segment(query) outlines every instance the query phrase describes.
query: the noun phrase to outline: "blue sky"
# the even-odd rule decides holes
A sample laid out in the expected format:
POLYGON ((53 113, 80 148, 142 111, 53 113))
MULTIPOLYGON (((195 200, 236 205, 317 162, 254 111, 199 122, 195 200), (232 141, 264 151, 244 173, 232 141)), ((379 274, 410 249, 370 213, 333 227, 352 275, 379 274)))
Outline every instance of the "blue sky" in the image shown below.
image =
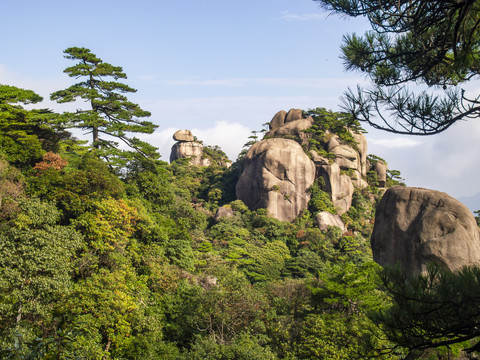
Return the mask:
MULTIPOLYGON (((72 46, 85 46, 106 62, 123 67, 128 77, 125 82, 139 91, 130 98, 152 113, 150 120, 159 125, 158 130, 146 139, 159 148, 163 159, 168 161, 173 131, 187 127, 207 145, 220 145, 233 161, 252 130, 258 130, 280 109, 321 107, 338 110, 339 98, 345 89, 366 81, 361 74, 346 72, 339 57, 342 37, 345 33, 362 33, 369 28, 365 20, 341 18, 324 12, 311 0, 101 0, 61 1, 55 0, 33 1, 17 0, 2 3, 0 74, 0 82, 34 90, 46 99, 41 106, 61 111, 69 107, 47 101, 51 92, 67 87, 73 80, 63 74, 63 69, 73 64, 63 57, 63 50, 72 46)), ((478 193, 480 125, 472 121, 454 127, 445 134, 428 138, 396 136, 368 129, 369 152, 385 158, 391 168, 400 170, 409 185, 437 189, 458 197, 478 193)), ((479 83, 468 85, 474 90, 480 88, 479 83)))

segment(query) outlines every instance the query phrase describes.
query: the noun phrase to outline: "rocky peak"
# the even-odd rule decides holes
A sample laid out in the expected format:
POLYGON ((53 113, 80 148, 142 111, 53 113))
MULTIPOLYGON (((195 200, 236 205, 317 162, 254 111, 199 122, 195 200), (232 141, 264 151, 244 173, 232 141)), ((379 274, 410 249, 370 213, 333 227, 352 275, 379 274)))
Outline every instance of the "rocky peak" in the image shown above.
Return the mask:
POLYGON ((172 147, 170 157, 170 162, 183 158, 187 158, 190 159, 190 164, 196 166, 209 166, 215 164, 228 167, 232 164, 231 163, 223 152, 217 148, 205 148, 202 142, 196 140, 191 131, 187 129, 179 130, 174 133, 173 138, 176 142, 172 147), (219 154, 218 158, 213 158, 213 153, 217 153, 219 154))
MULTIPOLYGON (((359 126, 349 123, 349 119, 344 119, 338 114, 321 109, 305 112, 299 109, 291 109, 287 112, 283 110, 276 113, 269 124, 270 131, 266 133, 264 139, 252 146, 245 161, 244 170, 237 185, 237 197, 253 209, 264 207, 269 209, 271 215, 282 220, 292 220, 307 204, 309 196, 307 191, 316 179, 322 179, 322 190, 329 194, 338 214, 348 211, 352 202, 352 197, 356 187, 361 188, 367 187, 366 176, 370 168, 367 159, 367 141, 359 126), (299 174, 294 182, 289 180, 288 192, 282 191, 287 196, 288 202, 280 196, 269 195, 271 187, 285 189, 284 180, 277 172, 299 174), (285 154, 281 154, 279 146, 283 146, 290 151, 295 151, 295 161, 287 160, 285 154), (310 169, 313 165, 314 171, 314 179, 310 184, 310 169), (280 210, 283 207, 289 208, 293 206, 296 211, 280 210), (302 199, 292 206, 292 199, 302 199), (271 167, 273 163, 277 164, 273 173, 271 167), (286 141, 272 141, 280 138, 286 141), (259 152, 260 147, 264 152, 259 152)), ((375 171, 382 172, 386 175, 386 170, 374 168, 375 171)))

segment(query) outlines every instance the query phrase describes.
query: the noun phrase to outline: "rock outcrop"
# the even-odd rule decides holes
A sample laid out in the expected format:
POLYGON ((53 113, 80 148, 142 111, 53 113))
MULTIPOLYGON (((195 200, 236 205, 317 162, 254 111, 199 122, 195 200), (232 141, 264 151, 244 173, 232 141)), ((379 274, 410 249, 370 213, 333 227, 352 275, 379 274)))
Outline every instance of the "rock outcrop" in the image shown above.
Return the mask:
POLYGON ((210 159, 206 158, 202 158, 203 154, 203 146, 200 142, 194 141, 179 141, 172 146, 170 158, 170 162, 183 158, 190 158, 190 164, 196 166, 208 166, 211 164, 210 159))
POLYGON ((178 159, 186 158, 190 159, 190 164, 196 166, 209 166, 215 164, 228 167, 232 164, 228 159, 225 154, 220 151, 223 155, 218 158, 208 157, 206 150, 215 151, 210 148, 205 149, 202 143, 196 140, 190 130, 183 129, 185 130, 179 130, 174 133, 173 138, 176 142, 172 147, 170 157, 170 163, 178 159))
POLYGON ((175 141, 184 142, 192 142, 196 140, 190 130, 186 129, 183 130, 179 130, 174 133, 173 138, 175 141))
POLYGON ((266 208, 273 217, 285 221, 292 221, 307 206, 309 199, 307 189, 313 184, 315 177, 315 165, 304 152, 302 148, 296 141, 280 138, 273 138, 260 141, 253 145, 246 154, 244 161, 244 169, 236 186, 236 197, 241 200, 251 209, 266 208))
POLYGON ((234 216, 234 213, 233 209, 229 206, 223 206, 218 208, 214 217, 215 221, 217 221, 222 218, 226 218, 234 216))
POLYGON ((350 132, 357 143, 355 147, 342 143, 338 135, 332 134, 329 130, 327 132, 329 139, 326 145, 328 152, 332 153, 335 157, 334 162, 343 170, 349 171, 351 174, 350 178, 351 178, 355 186, 362 188, 369 185, 361 178, 367 175, 367 141, 363 133, 350 132))
POLYGON ((280 127, 289 122, 290 122, 298 120, 303 119, 303 111, 300 109, 289 109, 288 113, 283 110, 280 111, 276 113, 272 119, 269 124, 270 130, 274 130, 280 127))
POLYGON ((351 207, 354 188, 351 178, 347 175, 341 173, 340 166, 336 163, 326 165, 322 165, 318 170, 317 176, 323 176, 325 185, 324 190, 331 194, 332 201, 339 215, 343 214, 351 207))
POLYGON ((334 226, 339 227, 342 231, 342 233, 345 232, 345 225, 338 214, 334 214, 324 211, 319 213, 316 216, 317 225, 319 229, 323 231, 327 230, 329 226, 334 226))
MULTIPOLYGON (((309 135, 303 131, 309 128, 313 125, 313 118, 309 117, 309 118, 293 120, 288 122, 281 126, 277 126, 265 134, 265 138, 279 137, 286 138, 295 139, 299 139, 302 143, 306 143, 309 137, 309 135)), ((272 121, 275 121, 275 116, 274 118, 272 121)))
POLYGON ((480 264, 480 232, 473 215, 468 208, 457 200, 444 193, 432 190, 397 186, 388 189, 377 207, 375 223, 371 240, 374 259, 381 265, 394 264, 399 261, 405 269, 418 273, 425 271, 428 262, 439 264, 452 271, 456 271, 463 267, 480 264))
POLYGON ((378 186, 382 188, 386 186, 387 174, 388 167, 386 163, 380 160, 373 165, 373 169, 377 174, 378 182, 378 186))
POLYGON ((280 110, 280 111, 276 113, 270 122, 269 125, 270 130, 274 130, 284 125, 285 124, 285 120, 287 113, 286 111, 282 110, 280 110))
POLYGON ((356 147, 359 155, 359 163, 360 167, 358 169, 361 175, 362 176, 366 176, 368 170, 367 157, 368 145, 367 140, 364 134, 362 133, 358 133, 352 132, 352 134, 354 138, 357 143, 356 147))
MULTIPOLYGON (((366 174, 371 168, 367 160, 367 141, 363 133, 357 133, 348 128, 349 134, 344 131, 340 137, 329 129, 328 120, 326 120, 327 125, 323 127, 322 118, 314 115, 304 118, 304 112, 299 109, 291 109, 287 112, 282 110, 276 113, 269 124, 270 130, 265 134, 264 139, 255 145, 255 151, 250 153, 249 158, 246 160, 249 164, 242 175, 240 184, 237 188, 237 195, 242 200, 252 209, 257 209, 263 207, 269 208, 271 215, 280 219, 291 219, 293 215, 285 215, 286 213, 292 214, 291 210, 282 210, 278 208, 288 203, 278 200, 277 205, 273 206, 274 198, 281 199, 284 190, 268 196, 268 202, 266 194, 271 192, 272 181, 269 174, 264 172, 262 163, 263 159, 258 161, 260 165, 253 165, 249 163, 256 163, 255 156, 262 156, 258 149, 267 152, 266 146, 277 146, 278 142, 265 142, 266 140, 281 139, 297 142, 306 150, 315 168, 315 179, 323 178, 320 189, 330 194, 333 204, 337 210, 337 214, 341 215, 350 209, 355 188, 367 188, 366 174), (255 179, 255 184, 247 186, 247 179, 255 179), (254 174, 254 167, 258 173, 254 174), (313 131, 305 131, 311 128, 313 131)), ((294 162, 282 165, 292 173, 304 171, 304 159, 298 165, 294 162)), ((309 194, 298 195, 306 190, 303 185, 296 189, 290 189, 287 196, 289 200, 294 193, 306 200, 309 194)), ((383 171, 380 184, 385 187, 386 177, 386 164, 384 168, 379 168, 377 172, 383 171)), ((299 212, 298 207, 300 203, 308 204, 303 200, 295 203, 295 214, 299 212)), ((272 153, 279 152, 279 149, 272 149, 272 153)))

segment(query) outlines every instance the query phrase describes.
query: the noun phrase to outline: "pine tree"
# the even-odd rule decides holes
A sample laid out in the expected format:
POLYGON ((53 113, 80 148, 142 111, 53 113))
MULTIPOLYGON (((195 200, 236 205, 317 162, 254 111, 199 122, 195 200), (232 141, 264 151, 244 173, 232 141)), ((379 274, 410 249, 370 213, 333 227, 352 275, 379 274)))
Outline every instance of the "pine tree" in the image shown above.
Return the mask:
POLYGON ((29 105, 38 103, 42 101, 42 97, 31 90, 22 89, 13 86, 0 84, 0 152, 9 162, 21 167, 33 165, 41 157, 45 150, 50 151, 56 151, 59 143, 63 139, 68 138, 69 134, 63 130, 63 126, 58 116, 47 109, 26 110, 22 105, 29 105))
POLYGON ((63 71, 70 76, 82 80, 67 88, 51 94, 51 99, 61 103, 73 102, 79 100, 87 102, 90 108, 78 110, 72 113, 64 113, 64 117, 69 120, 69 126, 85 130, 92 135, 92 144, 94 148, 100 151, 100 155, 108 159, 123 153, 117 149, 119 140, 145 157, 150 158, 158 157, 154 147, 129 135, 133 133, 151 133, 158 127, 151 122, 140 119, 150 116, 150 112, 141 109, 139 105, 129 101, 124 94, 137 92, 136 90, 127 85, 117 81, 119 79, 126 79, 127 77, 122 68, 104 62, 88 49, 84 48, 73 47, 65 50, 65 58, 78 61, 76 65, 67 68, 63 71))
POLYGON ((480 96, 468 96, 457 86, 480 75, 480 0, 413 1, 401 0, 314 0, 333 12, 355 17, 364 15, 369 21, 373 30, 362 36, 354 34, 345 36, 342 48, 343 56, 347 70, 358 70, 369 76, 373 83, 371 87, 364 89, 359 87, 357 91, 349 90, 343 98, 344 108, 353 113, 358 119, 366 122, 376 128, 396 133, 420 135, 428 135, 440 133, 458 121, 480 117, 480 96), (427 90, 417 92, 409 86, 427 85, 427 90))

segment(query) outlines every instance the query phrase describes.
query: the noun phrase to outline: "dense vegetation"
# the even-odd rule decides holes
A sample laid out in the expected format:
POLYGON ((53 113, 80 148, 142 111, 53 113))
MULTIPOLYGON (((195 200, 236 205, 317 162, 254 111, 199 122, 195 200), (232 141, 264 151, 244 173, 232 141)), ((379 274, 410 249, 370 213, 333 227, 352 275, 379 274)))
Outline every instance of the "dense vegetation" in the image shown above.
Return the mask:
MULTIPOLYGON (((383 291, 378 265, 372 261, 369 239, 373 224, 374 207, 380 196, 373 178, 369 188, 355 191, 352 208, 342 217, 348 229, 343 235, 337 227, 320 232, 315 223, 315 213, 330 206, 319 185, 313 188, 311 205, 292 223, 277 221, 262 210, 251 211, 234 196, 234 185, 241 169, 241 160, 228 168, 219 166, 193 167, 186 160, 168 164, 158 160, 151 147, 141 144, 141 151, 120 150, 99 138, 90 145, 75 139, 66 131, 69 127, 88 127, 78 112, 70 123, 67 114, 56 114, 46 110, 25 110, 22 104, 37 103, 42 99, 32 91, 2 84, 0 91, 0 358, 25 359, 308 359, 404 358, 408 345, 389 341, 380 318, 391 307, 389 295, 383 291), (231 209, 233 216, 215 219, 214 215, 220 206, 231 209)), ((450 357, 455 348, 444 348, 424 356, 450 357)), ((94 128, 111 125, 90 110, 94 128)), ((206 154, 214 159, 225 156, 217 147, 210 147, 206 154)), ((341 116, 330 112, 328 118, 333 128, 341 116)))

